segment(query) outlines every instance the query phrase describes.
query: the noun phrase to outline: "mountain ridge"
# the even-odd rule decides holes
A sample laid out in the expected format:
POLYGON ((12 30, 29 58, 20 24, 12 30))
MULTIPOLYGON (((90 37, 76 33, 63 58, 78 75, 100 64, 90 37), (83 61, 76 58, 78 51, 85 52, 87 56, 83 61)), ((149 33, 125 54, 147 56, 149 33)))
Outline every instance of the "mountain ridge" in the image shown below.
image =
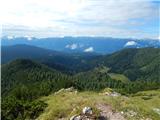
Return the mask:
POLYGON ((48 66, 49 67, 56 69, 59 71, 66 73, 75 74, 79 72, 82 72, 90 70, 96 68, 94 67, 102 66, 109 67, 111 72, 116 73, 123 74, 132 80, 144 79, 149 80, 154 79, 158 80, 159 79, 158 75, 158 71, 160 71, 159 65, 160 55, 160 48, 154 48, 150 47, 144 48, 126 48, 122 50, 120 50, 114 53, 106 55, 99 55, 90 53, 86 54, 76 53, 78 54, 71 54, 60 52, 50 50, 32 46, 26 45, 18 45, 16 46, 12 46, 2 47, 2 63, 6 63, 5 62, 14 60, 19 58, 32 59, 48 66), (151 76, 146 77, 148 73, 151 73, 153 78, 151 78, 151 76))
POLYGON ((91 47, 93 48, 92 51, 87 51, 90 52, 94 52, 102 54, 107 54, 112 53, 118 50, 120 50, 127 47, 131 47, 135 48, 140 47, 160 47, 160 41, 158 40, 143 39, 141 40, 136 39, 120 38, 99 37, 69 37, 53 38, 33 38, 32 40, 28 40, 27 37, 22 37, 18 38, 8 39, 7 37, 3 37, 5 38, 2 38, 2 45, 10 45, 21 44, 25 44, 32 45, 44 48, 55 50, 59 51, 72 53, 73 52, 85 52, 85 50, 91 47))

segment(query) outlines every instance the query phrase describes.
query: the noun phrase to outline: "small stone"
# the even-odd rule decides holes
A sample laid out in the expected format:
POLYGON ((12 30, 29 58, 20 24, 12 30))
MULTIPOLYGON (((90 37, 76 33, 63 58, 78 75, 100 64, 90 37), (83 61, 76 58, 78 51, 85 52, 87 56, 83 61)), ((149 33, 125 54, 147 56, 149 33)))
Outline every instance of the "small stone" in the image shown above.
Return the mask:
POLYGON ((124 114, 123 110, 122 112, 121 110, 121 114, 124 114))
POLYGON ((84 107, 82 112, 84 113, 82 114, 92 114, 93 112, 92 113, 92 108, 90 107, 84 107))
POLYGON ((73 92, 76 94, 79 92, 77 90, 73 92))
POLYGON ((121 94, 116 92, 113 92, 109 95, 114 97, 121 96, 121 94))
POLYGON ((77 116, 75 115, 71 117, 70 120, 75 120, 73 119, 77 116))
POLYGON ((71 117, 70 120, 81 120, 81 116, 80 116, 75 115, 71 117))

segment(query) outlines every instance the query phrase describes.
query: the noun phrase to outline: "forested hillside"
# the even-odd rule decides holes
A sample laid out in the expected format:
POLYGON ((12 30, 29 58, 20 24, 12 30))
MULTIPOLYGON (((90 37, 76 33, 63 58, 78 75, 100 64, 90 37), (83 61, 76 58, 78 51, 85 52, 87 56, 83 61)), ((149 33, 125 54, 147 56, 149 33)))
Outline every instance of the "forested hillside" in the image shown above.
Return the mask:
POLYGON ((30 60, 23 59, 19 59, 4 65, 2 65, 2 77, 1 81, 2 91, 2 119, 6 120, 21 119, 19 120, 26 119, 34 119, 42 112, 46 105, 46 104, 36 99, 41 96, 47 95, 52 92, 54 92, 62 88, 66 88, 71 86, 71 80, 68 76, 61 73, 55 70, 51 69, 46 66, 30 60))
POLYGON ((131 48, 129 49, 125 49, 121 51, 117 52, 107 56, 102 57, 100 61, 102 62, 102 64, 111 68, 110 71, 112 72, 121 73, 125 75, 131 79, 129 80, 144 80, 159 81, 160 79, 160 75, 159 77, 160 71, 160 48, 143 48, 139 49, 131 48))
MULTIPOLYGON (((54 92, 55 91, 61 88, 68 87, 69 87, 70 81, 69 82, 70 78, 68 76, 61 73, 57 71, 39 63, 30 60, 24 59, 18 59, 14 61, 4 65, 2 65, 2 81, 1 79, 2 85, 2 96, 7 94, 11 92, 11 90, 17 92, 15 91, 20 92, 19 89, 20 88, 24 88, 24 92, 26 88, 26 92, 27 91, 32 93, 27 93, 30 98, 31 99, 41 95, 46 95, 52 91, 54 92), (33 97, 32 95, 33 93, 33 97)), ((26 99, 27 98, 23 98, 26 95, 22 92, 21 91, 22 95, 22 99, 26 99)), ((21 100, 21 95, 18 95, 20 98, 21 100)))
MULTIPOLYGON (((125 49, 109 55, 89 55, 85 54, 63 55, 64 53, 55 52, 54 57, 48 58, 48 52, 44 52, 44 54, 36 54, 38 53, 34 51, 32 56, 28 59, 21 58, 21 59, 17 59, 16 54, 14 54, 14 60, 5 64, 2 64, 2 77, 1 81, 2 89, 2 119, 7 120, 20 119, 34 119, 38 117, 43 111, 47 106, 44 102, 39 100, 39 97, 46 96, 59 90, 65 88, 73 87, 79 91, 93 91, 98 92, 108 87, 124 95, 134 94, 140 91, 147 90, 155 90, 160 89, 160 81, 159 76, 160 68, 159 64, 160 58, 160 48, 143 48, 141 49, 125 49), (61 70, 54 66, 51 66, 56 62, 64 63, 62 64, 70 71, 64 73, 63 66, 61 70), (41 55, 43 56, 43 62, 37 59, 41 55), (45 60, 52 65, 43 63, 45 60)), ((28 58, 29 53, 28 49, 23 49, 20 54, 28 58), (22 54, 24 50, 26 50, 26 54, 22 54)), ((3 56, 7 56, 11 54, 11 52, 6 52, 2 51, 3 56)), ((17 56, 19 58, 22 56, 17 56)))

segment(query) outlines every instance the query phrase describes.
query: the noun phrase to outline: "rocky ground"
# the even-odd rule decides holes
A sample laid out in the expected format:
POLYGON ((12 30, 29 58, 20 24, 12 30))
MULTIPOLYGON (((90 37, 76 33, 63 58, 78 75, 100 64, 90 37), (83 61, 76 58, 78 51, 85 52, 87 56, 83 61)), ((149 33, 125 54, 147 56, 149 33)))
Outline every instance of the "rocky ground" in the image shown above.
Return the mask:
POLYGON ((96 105, 97 109, 101 110, 100 111, 100 115, 102 119, 99 120, 126 120, 120 112, 115 112, 110 105, 104 104, 99 103, 99 104, 96 105))
POLYGON ((160 104, 159 99, 160 95, 160 91, 148 91, 140 92, 131 96, 124 96, 110 89, 105 89, 104 91, 98 92, 79 92, 73 88, 69 88, 67 89, 62 89, 51 95, 41 98, 41 100, 47 102, 48 106, 45 110, 39 117, 37 120, 160 120, 160 104), (150 99, 144 99, 144 96, 150 97, 150 99))

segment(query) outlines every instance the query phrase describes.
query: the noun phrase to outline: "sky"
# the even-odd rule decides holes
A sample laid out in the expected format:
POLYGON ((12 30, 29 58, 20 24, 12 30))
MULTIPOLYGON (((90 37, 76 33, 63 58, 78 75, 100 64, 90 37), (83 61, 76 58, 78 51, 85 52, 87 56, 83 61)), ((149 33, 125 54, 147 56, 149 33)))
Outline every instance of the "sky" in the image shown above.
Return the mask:
POLYGON ((95 36, 129 38, 150 38, 155 39, 159 38, 159 10, 160 0, 0 0, 0 16, 1 32, 1 36, 20 36, 43 37, 52 37, 75 36, 95 36))

